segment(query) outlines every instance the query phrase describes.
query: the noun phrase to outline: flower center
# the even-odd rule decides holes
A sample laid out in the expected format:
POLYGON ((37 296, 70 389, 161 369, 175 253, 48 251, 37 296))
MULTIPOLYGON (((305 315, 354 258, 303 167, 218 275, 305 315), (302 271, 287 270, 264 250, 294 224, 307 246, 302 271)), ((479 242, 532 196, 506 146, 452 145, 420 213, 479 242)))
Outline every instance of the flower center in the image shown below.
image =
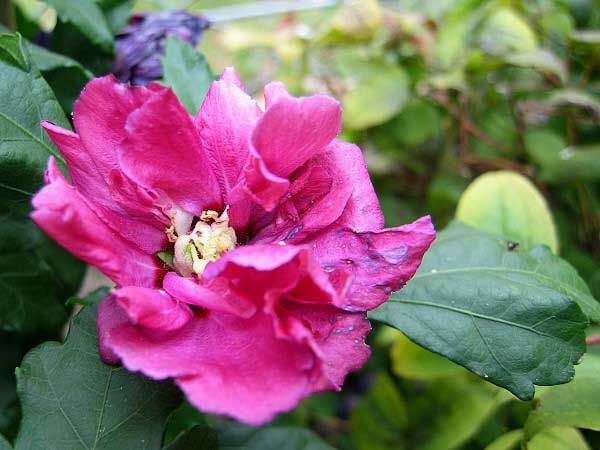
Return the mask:
POLYGON ((214 210, 203 211, 191 232, 178 236, 175 241, 174 250, 174 266, 184 276, 190 276, 195 273, 201 275, 208 263, 217 260, 226 252, 235 248, 237 239, 234 229, 229 226, 229 220, 226 209, 221 216, 214 210))

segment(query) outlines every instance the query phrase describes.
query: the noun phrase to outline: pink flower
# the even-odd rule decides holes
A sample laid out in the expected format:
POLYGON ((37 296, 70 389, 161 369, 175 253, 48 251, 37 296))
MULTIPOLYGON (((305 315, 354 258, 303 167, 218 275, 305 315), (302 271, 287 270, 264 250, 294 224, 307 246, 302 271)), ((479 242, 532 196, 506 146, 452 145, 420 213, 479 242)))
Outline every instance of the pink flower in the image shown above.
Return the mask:
POLYGON ((73 184, 68 183, 51 158, 46 177, 47 185, 34 197, 32 219, 72 253, 100 269, 119 286, 100 304, 98 322, 102 358, 157 379, 174 378, 191 403, 205 411, 226 414, 255 425, 269 420, 275 413, 291 409, 303 398, 317 391, 339 389, 349 371, 360 368, 371 353, 363 340, 370 330, 365 312, 381 304, 413 275, 435 235, 429 216, 397 228, 383 229, 382 213, 359 148, 336 139, 341 127, 341 107, 334 99, 322 95, 294 98, 277 82, 265 87, 266 107, 264 111, 247 95, 235 72, 228 68, 212 86, 197 116, 191 118, 170 89, 151 83, 148 88, 123 85, 110 76, 93 80, 86 86, 74 108, 76 134, 44 121, 43 125, 64 156, 73 184), (164 251, 174 253, 173 263, 165 264, 156 255, 164 251))

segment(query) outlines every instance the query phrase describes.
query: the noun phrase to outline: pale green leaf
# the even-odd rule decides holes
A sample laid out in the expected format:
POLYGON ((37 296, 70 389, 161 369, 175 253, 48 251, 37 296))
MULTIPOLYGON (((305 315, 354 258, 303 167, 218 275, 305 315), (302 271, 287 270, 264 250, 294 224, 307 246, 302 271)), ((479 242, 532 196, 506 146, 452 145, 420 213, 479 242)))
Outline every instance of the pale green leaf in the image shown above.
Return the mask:
POLYGON ((558 236, 552 215, 544 198, 531 181, 516 172, 503 171, 485 173, 474 180, 464 192, 458 204, 456 215, 456 219, 480 229, 512 240, 529 249, 539 244, 546 244, 554 253, 558 253, 558 236))

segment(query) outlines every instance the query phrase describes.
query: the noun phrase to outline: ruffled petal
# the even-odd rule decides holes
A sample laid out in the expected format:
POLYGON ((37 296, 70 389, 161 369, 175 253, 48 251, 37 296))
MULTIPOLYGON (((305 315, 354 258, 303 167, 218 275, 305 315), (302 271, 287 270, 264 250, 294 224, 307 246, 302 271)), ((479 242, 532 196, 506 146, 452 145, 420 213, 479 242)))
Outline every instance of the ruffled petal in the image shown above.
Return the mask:
POLYGON ((105 222, 112 229, 148 253, 155 253, 163 247, 166 241, 164 230, 165 226, 156 210, 155 204, 157 199, 143 198, 139 192, 143 189, 124 176, 117 167, 110 169, 109 173, 103 173, 98 170, 95 162, 77 134, 47 122, 42 122, 42 126, 46 129, 47 133, 60 150, 66 161, 68 170, 74 185, 80 193, 86 197, 88 202, 93 205, 96 212, 105 222), (133 193, 140 194, 133 197, 133 193), (135 208, 135 214, 131 213, 135 208))
POLYGON ((156 93, 146 88, 138 86, 134 87, 126 84, 119 83, 113 75, 108 75, 103 77, 94 79, 85 86, 79 98, 74 104, 73 119, 75 127, 99 176, 106 179, 111 170, 119 167, 117 150, 121 142, 125 137, 125 124, 129 115, 156 93))
POLYGON ((132 324, 142 326, 153 330, 166 331, 173 331, 181 328, 189 322, 193 316, 191 309, 184 303, 178 302, 165 292, 161 290, 137 287, 133 286, 127 286, 112 292, 117 303, 126 313, 132 324))
POLYGON ((323 362, 324 377, 322 386, 315 386, 315 391, 322 389, 339 389, 348 373, 361 368, 371 355, 369 347, 364 340, 371 330, 371 326, 364 313, 356 313, 343 311, 335 307, 327 305, 309 305, 286 301, 282 306, 288 316, 302 323, 309 335, 311 344, 323 362))
POLYGON ((163 287, 170 295, 179 300, 186 303, 204 308, 208 310, 228 313, 248 318, 255 314, 257 310, 256 305, 252 302, 230 290, 228 283, 224 283, 217 280, 211 283, 207 283, 207 287, 200 284, 195 279, 182 277, 172 272, 168 272, 163 281, 163 287))
POLYGON ((139 108, 128 116, 125 127, 127 136, 120 145, 119 156, 121 168, 127 176, 146 187, 163 193, 177 205, 195 215, 199 215, 201 211, 209 209, 220 210, 222 203, 221 193, 211 165, 206 154, 201 148, 199 136, 192 119, 171 90, 167 89, 155 94, 139 108))
POLYGON ((227 193, 239 182, 242 170, 248 157, 250 138, 253 129, 262 112, 255 101, 239 87, 241 83, 234 70, 230 68, 225 70, 220 80, 213 82, 203 102, 196 120, 196 125, 199 131, 203 150, 207 153, 222 190, 223 195, 227 200, 227 193))
POLYGON ((236 295, 247 297, 266 310, 270 311, 279 300, 284 297, 300 302, 330 304, 338 301, 338 294, 330 283, 327 276, 311 253, 307 248, 295 246, 267 245, 248 245, 229 252, 216 261, 207 265, 202 277, 207 282, 213 282, 217 280, 228 284, 230 291, 236 295))
POLYGON ((181 329, 173 332, 160 332, 127 324, 120 324, 102 334, 104 343, 122 362, 129 370, 142 372, 155 379, 174 377, 190 402, 203 411, 228 415, 248 423, 259 424, 268 421, 276 413, 290 409, 312 391, 313 379, 318 375, 319 365, 310 348, 304 344, 277 338, 274 333, 271 318, 265 314, 258 314, 249 319, 244 319, 237 316, 209 311, 203 316, 197 316, 181 329))
MULTIPOLYGON (((293 175, 288 195, 273 214, 263 217, 262 222, 255 225, 258 229, 253 231, 254 237, 251 243, 265 243, 283 241, 290 243, 298 243, 311 234, 325 228, 339 219, 342 214, 354 207, 347 205, 353 192, 360 192, 365 189, 360 183, 367 182, 372 189, 366 170, 363 156, 359 148, 335 139, 325 150, 307 162, 293 175), (357 183, 353 183, 349 178, 356 178, 357 183)), ((364 203, 361 207, 366 214, 374 206, 364 203)), ((378 220, 371 219, 371 225, 378 225, 378 220)), ((370 200, 361 195, 359 200, 370 200)), ((375 203, 376 209, 380 205, 375 203)))
POLYGON ((247 181, 247 186, 255 201, 268 211, 273 209, 279 200, 286 192, 284 181, 293 172, 324 149, 341 131, 341 108, 338 102, 331 97, 320 95, 297 98, 290 96, 280 84, 266 87, 265 92, 268 97, 268 108, 256 124, 251 139, 253 149, 249 163, 244 171, 247 181))
POLYGON ((341 105, 331 97, 323 95, 318 95, 296 98, 278 90, 279 92, 274 102, 272 102, 258 122, 252 137, 252 143, 271 172, 281 177, 286 177, 303 164, 325 148, 341 132, 341 105))
POLYGON ((118 285, 134 285, 150 287, 156 286, 162 271, 152 257, 127 241, 105 224, 82 195, 71 185, 66 180, 57 167, 55 161, 51 157, 47 173, 47 185, 34 196, 32 202, 34 209, 30 216, 40 227, 60 244, 81 259, 97 267, 118 285))
POLYGON ((430 216, 425 216, 410 224, 374 232, 360 232, 344 227, 333 225, 328 229, 307 240, 305 244, 310 245, 315 255, 338 289, 347 289, 342 302, 335 305, 350 311, 363 311, 373 309, 388 299, 391 293, 399 289, 412 277, 419 266, 424 254, 435 238, 436 234, 430 216))

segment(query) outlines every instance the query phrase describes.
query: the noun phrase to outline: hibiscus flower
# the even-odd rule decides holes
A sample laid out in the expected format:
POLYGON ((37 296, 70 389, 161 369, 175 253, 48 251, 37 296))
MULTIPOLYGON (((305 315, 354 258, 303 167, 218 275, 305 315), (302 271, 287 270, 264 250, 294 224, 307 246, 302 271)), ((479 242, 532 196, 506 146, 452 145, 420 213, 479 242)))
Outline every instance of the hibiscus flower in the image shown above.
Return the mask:
POLYGON ((364 364, 370 353, 364 340, 370 329, 365 312, 378 306, 411 278, 435 235, 429 216, 396 228, 384 229, 382 213, 359 148, 336 139, 341 129, 341 107, 335 99, 323 95, 295 98, 278 82, 266 85, 264 111, 245 91, 234 70, 228 69, 212 84, 198 114, 192 118, 170 89, 157 84, 137 88, 119 83, 111 76, 91 80, 74 106, 75 133, 46 122, 42 124, 63 155, 73 184, 63 176, 53 158, 49 162, 45 187, 33 198, 32 220, 72 253, 103 271, 117 286, 99 306, 98 321, 101 357, 108 363, 118 363, 155 379, 173 378, 192 404, 204 411, 225 414, 256 425, 294 407, 300 400, 314 392, 340 388, 346 375, 364 364))

